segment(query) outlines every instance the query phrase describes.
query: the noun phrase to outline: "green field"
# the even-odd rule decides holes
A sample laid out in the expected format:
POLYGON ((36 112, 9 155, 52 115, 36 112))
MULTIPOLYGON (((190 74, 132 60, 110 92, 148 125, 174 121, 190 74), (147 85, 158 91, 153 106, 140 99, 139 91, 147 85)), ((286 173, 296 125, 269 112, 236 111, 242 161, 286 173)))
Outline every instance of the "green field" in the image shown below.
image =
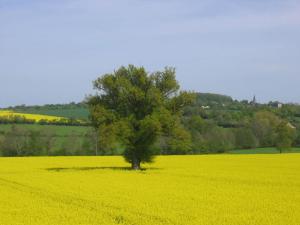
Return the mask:
MULTIPOLYGON (((280 153, 278 149, 272 147, 270 148, 262 148, 250 149, 232 150, 227 153, 234 154, 276 154, 280 153)), ((291 148, 283 151, 283 153, 300 153, 300 148, 291 148)))
POLYGON ((115 225, 119 224, 128 225, 222 225, 300 225, 300 154, 268 155, 216 155, 194 156, 166 156, 158 157, 155 163, 150 165, 144 165, 145 171, 131 171, 121 157, 56 157, 0 158, 0 225, 72 225, 76 224, 93 225, 115 225))

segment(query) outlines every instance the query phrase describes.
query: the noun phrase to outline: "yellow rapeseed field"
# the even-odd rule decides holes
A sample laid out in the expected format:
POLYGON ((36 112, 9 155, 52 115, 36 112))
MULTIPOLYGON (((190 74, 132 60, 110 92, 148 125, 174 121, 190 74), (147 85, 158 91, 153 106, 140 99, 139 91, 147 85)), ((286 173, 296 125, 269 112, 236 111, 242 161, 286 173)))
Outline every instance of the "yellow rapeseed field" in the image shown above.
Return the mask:
POLYGON ((146 165, 147 170, 137 172, 124 169, 127 165, 121 157, 57 157, 17 158, 0 158, 0 225, 67 225, 90 224, 109 225, 113 224, 148 225, 191 225, 300 225, 300 154, 287 154, 277 155, 219 155, 197 156, 162 156, 157 158, 154 164, 146 165))
POLYGON ((33 120, 37 122, 41 120, 51 121, 55 121, 60 120, 65 118, 61 117, 45 115, 36 114, 20 113, 12 111, 4 110, 0 110, 0 117, 16 117, 14 116, 20 117, 24 117, 24 118, 29 120, 33 120))

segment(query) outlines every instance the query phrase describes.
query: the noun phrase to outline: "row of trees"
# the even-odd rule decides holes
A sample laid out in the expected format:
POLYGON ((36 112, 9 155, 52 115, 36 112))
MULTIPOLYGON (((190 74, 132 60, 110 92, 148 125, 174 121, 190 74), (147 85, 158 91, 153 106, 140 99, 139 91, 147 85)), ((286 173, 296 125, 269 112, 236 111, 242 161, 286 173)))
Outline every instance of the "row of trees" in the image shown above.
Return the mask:
MULTIPOLYGON (((195 154, 224 153, 230 150, 241 149, 247 149, 269 147, 276 147, 280 151, 287 150, 292 146, 299 146, 300 142, 300 134, 286 121, 281 119, 272 113, 268 112, 258 112, 245 126, 234 128, 225 128, 217 125, 217 122, 206 120, 199 116, 184 117, 182 123, 184 129, 177 130, 170 135, 161 135, 152 146, 152 150, 157 154, 195 154)), ((114 152, 120 152, 120 143, 111 137, 109 133, 104 130, 100 129, 99 148, 102 154, 114 152)))
POLYGON ((96 155, 96 141, 97 139, 95 133, 91 130, 89 130, 84 133, 76 133, 72 132, 66 135, 58 134, 51 130, 47 129, 33 129, 29 127, 23 127, 19 125, 12 125, 10 129, 6 131, 2 131, 0 134, 0 156, 34 156, 77 155, 96 155))
MULTIPOLYGON (((188 117, 183 119, 183 124, 185 129, 176 130, 172 135, 161 135, 151 147, 152 154, 196 154, 221 153, 236 149, 249 149, 259 147, 277 147, 279 151, 285 150, 292 146, 299 146, 300 142, 300 134, 285 121, 268 112, 259 112, 247 126, 238 128, 224 128, 216 125, 214 122, 205 120, 199 116, 188 117)), ((63 155, 121 155, 124 151, 124 146, 119 142, 103 130, 97 135, 94 130, 88 130, 82 133, 77 133, 71 132, 65 135, 59 134, 49 129, 44 129, 40 130, 13 124, 9 130, 0 132, 0 155, 5 156, 40 156, 63 155)))
POLYGON ((217 122, 206 120, 199 116, 194 116, 186 118, 184 122, 191 134, 192 138, 192 152, 196 153, 203 152, 225 152, 232 149, 247 149, 259 147, 276 147, 281 151, 294 145, 296 146, 299 139, 295 128, 290 123, 270 112, 262 111, 254 114, 253 118, 249 119, 243 126, 234 128, 225 128, 217 125, 217 122))

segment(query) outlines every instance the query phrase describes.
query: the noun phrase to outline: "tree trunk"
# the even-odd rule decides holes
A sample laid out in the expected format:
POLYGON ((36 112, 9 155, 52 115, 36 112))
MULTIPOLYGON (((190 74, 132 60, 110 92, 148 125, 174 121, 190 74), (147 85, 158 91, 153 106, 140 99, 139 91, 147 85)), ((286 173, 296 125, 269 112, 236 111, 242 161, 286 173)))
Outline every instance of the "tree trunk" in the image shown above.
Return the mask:
POLYGON ((140 170, 141 169, 140 165, 140 161, 137 159, 135 157, 132 161, 132 169, 135 170, 140 170))
POLYGON ((95 155, 98 156, 98 146, 99 142, 98 137, 99 139, 98 135, 99 135, 98 129, 96 129, 94 134, 95 136, 95 155))

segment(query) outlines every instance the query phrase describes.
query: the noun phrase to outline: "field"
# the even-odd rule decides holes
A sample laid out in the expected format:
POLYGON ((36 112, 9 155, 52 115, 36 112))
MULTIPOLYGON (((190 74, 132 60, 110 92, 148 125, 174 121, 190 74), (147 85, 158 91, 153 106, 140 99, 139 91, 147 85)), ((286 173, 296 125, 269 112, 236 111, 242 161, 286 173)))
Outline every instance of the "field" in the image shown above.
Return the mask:
POLYGON ((12 111, 4 110, 0 110, 0 117, 22 117, 28 120, 33 120, 37 122, 42 120, 51 121, 55 121, 63 119, 66 119, 63 117, 53 116, 47 115, 33 114, 25 113, 21 113, 12 111))
POLYGON ((196 156, 162 156, 157 158, 154 164, 143 166, 146 170, 138 172, 128 170, 127 165, 121 157, 47 157, 25 158, 0 158, 0 225, 50 225, 99 224, 166 225, 170 224, 185 225, 291 225, 300 225, 300 154, 272 154, 270 155, 218 155, 196 156))
POLYGON ((87 120, 89 115, 89 113, 88 109, 83 107, 73 108, 68 108, 54 109, 50 109, 45 107, 41 107, 37 109, 28 107, 22 110, 21 109, 17 109, 17 112, 24 113, 36 114, 45 115, 55 116, 60 117, 73 118, 83 120, 87 120))
MULTIPOLYGON (((267 148, 263 148, 245 149, 235 150, 231 150, 227 153, 234 154, 278 154, 279 152, 280 151, 276 148, 274 147, 271 147, 267 148)), ((294 148, 286 149, 282 152, 287 153, 300 153, 300 148, 298 147, 292 147, 294 148)))

